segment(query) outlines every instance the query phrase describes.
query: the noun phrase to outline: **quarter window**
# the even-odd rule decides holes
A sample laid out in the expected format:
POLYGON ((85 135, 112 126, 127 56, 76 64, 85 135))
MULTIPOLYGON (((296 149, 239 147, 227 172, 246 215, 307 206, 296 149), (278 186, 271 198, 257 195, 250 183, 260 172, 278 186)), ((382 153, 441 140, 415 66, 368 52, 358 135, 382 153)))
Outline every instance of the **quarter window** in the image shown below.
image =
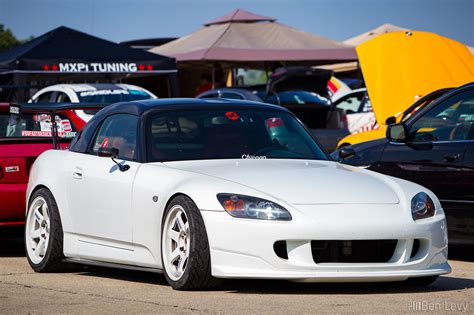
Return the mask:
POLYGON ((68 95, 64 93, 60 92, 58 92, 56 99, 56 103, 67 103, 71 102, 71 101, 68 95))
POLYGON ((93 142, 91 152, 96 155, 100 147, 114 148, 118 149, 119 153, 118 158, 125 160, 136 160, 137 131, 138 117, 133 115, 125 114, 116 114, 105 119, 102 124, 93 142))
POLYGON ((53 92, 46 92, 42 94, 38 96, 38 97, 35 101, 35 103, 48 103, 52 100, 51 99, 53 92))
POLYGON ((413 124, 410 131, 410 137, 414 142, 437 141, 456 141, 473 139, 474 109, 474 91, 469 91, 449 99, 435 107, 428 112, 413 124))

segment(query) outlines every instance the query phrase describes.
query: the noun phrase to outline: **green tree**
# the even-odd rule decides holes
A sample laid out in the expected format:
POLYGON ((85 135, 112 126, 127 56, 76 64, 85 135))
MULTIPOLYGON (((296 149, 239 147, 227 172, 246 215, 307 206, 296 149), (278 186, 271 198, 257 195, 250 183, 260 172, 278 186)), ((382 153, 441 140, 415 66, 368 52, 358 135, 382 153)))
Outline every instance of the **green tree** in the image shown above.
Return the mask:
POLYGON ((6 28, 5 28, 3 24, 0 24, 0 52, 1 52, 5 51, 22 43, 22 41, 18 40, 13 34, 10 29, 6 28))

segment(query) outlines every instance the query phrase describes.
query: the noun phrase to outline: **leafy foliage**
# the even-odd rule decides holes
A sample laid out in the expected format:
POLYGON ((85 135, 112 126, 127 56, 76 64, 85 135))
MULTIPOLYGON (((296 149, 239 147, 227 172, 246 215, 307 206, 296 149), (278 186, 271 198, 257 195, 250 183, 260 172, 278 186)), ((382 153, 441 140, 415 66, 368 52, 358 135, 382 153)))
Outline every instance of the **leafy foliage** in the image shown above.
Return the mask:
POLYGON ((10 29, 6 28, 5 28, 3 24, 0 24, 0 52, 2 52, 12 48, 32 39, 33 38, 31 35, 29 39, 22 40, 18 40, 13 34, 10 29))

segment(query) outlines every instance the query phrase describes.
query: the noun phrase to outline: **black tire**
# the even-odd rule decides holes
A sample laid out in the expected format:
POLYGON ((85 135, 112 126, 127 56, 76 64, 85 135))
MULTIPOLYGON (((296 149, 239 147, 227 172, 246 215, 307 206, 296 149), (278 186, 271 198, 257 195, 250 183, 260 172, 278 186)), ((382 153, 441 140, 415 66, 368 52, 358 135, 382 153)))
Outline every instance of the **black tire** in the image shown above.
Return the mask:
MULTIPOLYGON (((69 265, 63 262, 64 258, 63 245, 63 231, 60 216, 56 202, 51 192, 45 188, 41 188, 32 195, 28 207, 29 207, 34 200, 39 197, 43 197, 45 200, 49 210, 50 224, 49 236, 47 249, 41 262, 35 263, 31 260, 27 248, 26 253, 27 259, 30 265, 35 272, 43 273, 63 271, 68 269, 69 265)), ((28 242, 26 230, 28 225, 25 225, 25 246, 28 246, 27 242, 28 242)), ((29 212, 32 209, 28 209, 29 212)))
MULTIPOLYGON (((162 227, 168 213, 173 206, 180 205, 184 210, 189 222, 190 238, 190 245, 189 256, 184 273, 176 282, 168 276, 163 258, 163 253, 164 245, 161 246, 162 260, 164 274, 167 281, 172 288, 178 290, 208 290, 219 286, 223 280, 212 277, 211 272, 211 264, 209 243, 203 219, 199 210, 192 200, 184 195, 180 195, 171 200, 163 216, 162 227)), ((163 240, 163 228, 162 228, 161 235, 163 240)))
POLYGON ((426 286, 431 284, 435 282, 439 277, 438 275, 434 276, 420 277, 415 277, 407 279, 405 282, 407 284, 413 286, 426 286))

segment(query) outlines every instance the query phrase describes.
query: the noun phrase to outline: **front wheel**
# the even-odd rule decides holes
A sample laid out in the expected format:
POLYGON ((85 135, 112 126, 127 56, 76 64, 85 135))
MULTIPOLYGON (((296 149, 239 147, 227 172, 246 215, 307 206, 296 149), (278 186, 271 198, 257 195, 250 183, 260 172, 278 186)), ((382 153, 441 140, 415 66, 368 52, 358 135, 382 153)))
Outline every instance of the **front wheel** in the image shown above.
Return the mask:
POLYGON ((45 188, 41 188, 33 194, 30 200, 26 221, 25 230, 25 243, 28 262, 34 271, 39 272, 51 272, 63 270, 67 265, 63 262, 64 257, 63 252, 63 233, 61 221, 57 205, 53 196, 49 190, 45 188))
POLYGON ((199 210, 191 199, 185 196, 176 196, 169 204, 164 215, 162 227, 161 249, 163 266, 166 280, 174 289, 181 290, 190 290, 209 289, 218 286, 221 281, 212 277, 211 272, 210 249, 204 222, 199 210))

